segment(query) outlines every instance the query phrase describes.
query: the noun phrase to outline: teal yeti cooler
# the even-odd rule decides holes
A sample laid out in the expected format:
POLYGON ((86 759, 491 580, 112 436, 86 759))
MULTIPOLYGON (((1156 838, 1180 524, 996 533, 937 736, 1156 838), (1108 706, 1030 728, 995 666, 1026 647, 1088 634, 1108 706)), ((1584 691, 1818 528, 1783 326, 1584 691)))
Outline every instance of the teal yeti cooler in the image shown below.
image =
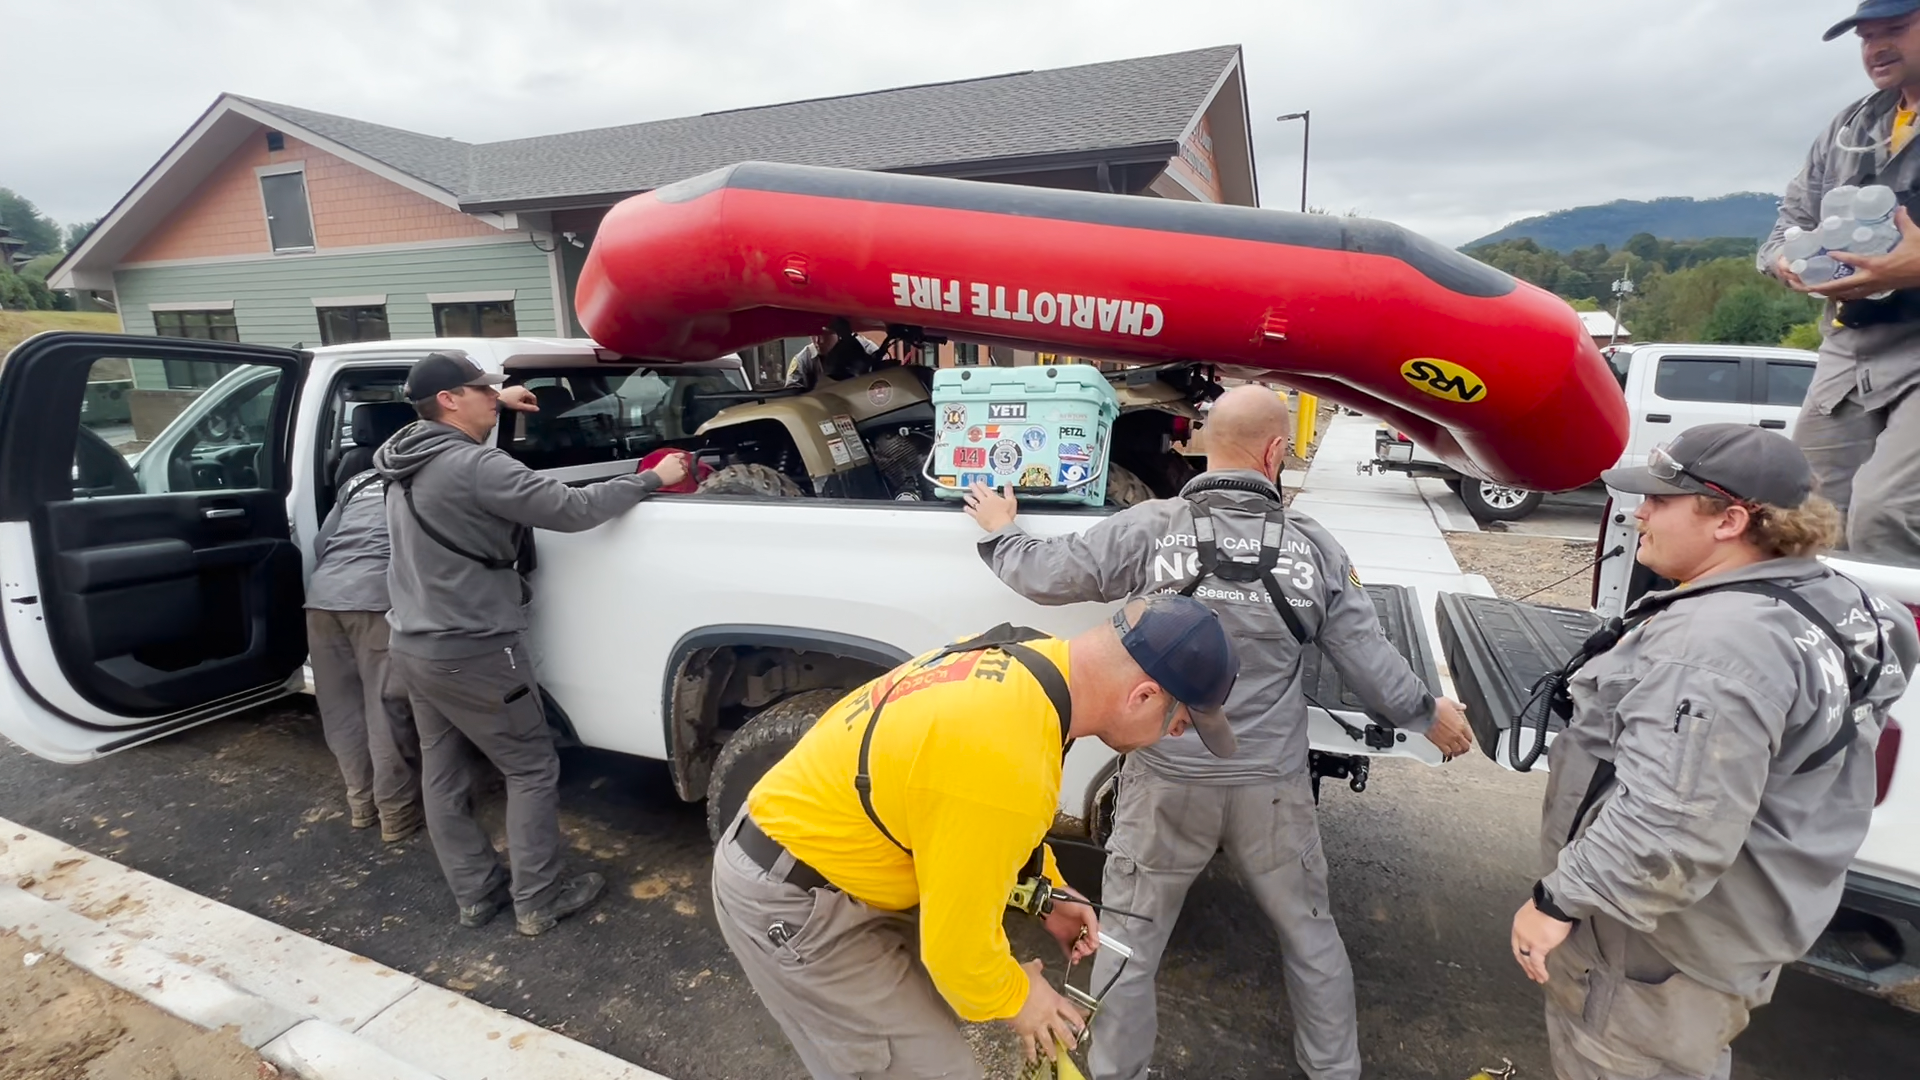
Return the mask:
POLYGON ((932 398, 939 430, 926 467, 940 497, 957 498, 976 480, 997 488, 1013 485, 1022 498, 1053 503, 1100 505, 1104 502, 1109 435, 1120 408, 1117 395, 1105 376, 1092 365, 1074 364, 1008 368, 982 367, 940 369, 934 375, 932 398))

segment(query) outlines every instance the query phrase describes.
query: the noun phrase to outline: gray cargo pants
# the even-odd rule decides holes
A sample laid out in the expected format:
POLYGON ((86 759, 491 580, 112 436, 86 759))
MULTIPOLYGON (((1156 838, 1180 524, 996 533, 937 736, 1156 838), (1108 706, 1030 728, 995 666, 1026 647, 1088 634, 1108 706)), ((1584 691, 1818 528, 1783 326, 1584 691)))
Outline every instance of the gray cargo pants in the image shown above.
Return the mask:
POLYGON ((1890 406, 1869 411, 1849 395, 1830 415, 1804 407, 1793 436, 1813 467, 1818 491, 1837 505, 1846 517, 1846 549, 1868 560, 1907 563, 1920 561, 1920 389, 1908 392, 1890 406))
POLYGON ((1551 1060, 1558 1080, 1727 1080, 1731 1073, 1731 1042, 1747 1025, 1751 1009, 1770 999, 1778 973, 1768 979, 1762 993, 1750 1000, 1709 987, 1680 972, 1648 944, 1645 937, 1602 915, 1583 921, 1547 959, 1546 1018, 1551 1060))
POLYGON ((390 627, 383 612, 307 610, 306 619, 314 687, 326 742, 339 764, 350 808, 359 819, 375 811, 389 833, 417 826, 420 792, 418 739, 404 693, 388 687, 390 627))
POLYGON ((911 915, 879 910, 835 890, 805 890, 784 881, 793 861, 784 851, 769 870, 761 869, 734 840, 738 817, 722 838, 714 857, 713 890, 716 915, 722 934, 764 1005, 773 1014, 814 1080, 941 1078, 979 1080, 981 1073, 952 1009, 939 994, 919 957, 917 926, 911 915))
MULTIPOLYGON (((1212 787, 1165 779, 1129 759, 1119 780, 1115 823, 1103 880, 1104 903, 1151 918, 1151 923, 1109 912, 1102 915, 1103 930, 1135 952, 1092 1025, 1093 1044, 1088 1058, 1094 1080, 1144 1080, 1158 1035, 1154 977, 1190 884, 1206 868, 1216 850, 1224 847, 1253 898, 1272 922, 1282 948, 1282 969, 1294 1023, 1294 1052, 1304 1072, 1315 1080, 1352 1080, 1360 1076, 1354 979, 1348 956, 1329 909, 1326 863, 1307 775, 1275 783, 1212 787)), ((1103 987, 1114 974, 1118 959, 1096 952, 1093 985, 1103 987)))
POLYGON ((504 776, 507 796, 506 822, 511 870, 511 892, 516 914, 528 914, 550 902, 560 889, 561 843, 558 820, 559 761, 524 646, 453 660, 425 659, 397 651, 392 654, 394 672, 411 701, 421 742, 427 826, 444 874, 460 906, 474 907, 509 878, 488 836, 472 814, 472 795, 476 749, 504 776))

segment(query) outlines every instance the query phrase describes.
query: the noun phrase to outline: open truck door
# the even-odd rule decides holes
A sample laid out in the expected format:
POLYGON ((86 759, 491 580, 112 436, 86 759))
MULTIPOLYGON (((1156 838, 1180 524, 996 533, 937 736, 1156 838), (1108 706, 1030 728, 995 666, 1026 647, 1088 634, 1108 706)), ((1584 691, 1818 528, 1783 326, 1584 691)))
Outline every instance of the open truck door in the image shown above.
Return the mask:
POLYGON ((291 538, 287 509, 292 419, 309 355, 290 350, 211 341, 61 333, 36 336, 15 349, 0 367, 0 610, 0 733, 38 756, 61 762, 84 762, 284 695, 305 657, 302 555, 291 538))

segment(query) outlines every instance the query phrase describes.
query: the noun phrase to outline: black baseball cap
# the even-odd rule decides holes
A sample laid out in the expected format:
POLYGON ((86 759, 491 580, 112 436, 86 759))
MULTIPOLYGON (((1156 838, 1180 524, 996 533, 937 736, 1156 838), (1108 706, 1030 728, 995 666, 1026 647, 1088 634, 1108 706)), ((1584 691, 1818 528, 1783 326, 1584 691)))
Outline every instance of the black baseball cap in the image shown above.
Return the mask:
POLYGON ((1823 41, 1830 41, 1852 30, 1862 21, 1898 17, 1920 10, 1920 0, 1864 0, 1854 14, 1831 27, 1823 36, 1823 41))
POLYGON ((1610 488, 1622 492, 1646 495, 1699 494, 1789 509, 1799 508, 1813 492, 1813 473, 1805 455, 1790 439, 1776 432, 1745 424, 1719 423, 1691 427, 1669 443, 1654 449, 1647 466, 1606 470, 1600 478, 1610 488))
POLYGON ((410 370, 405 383, 405 395, 410 402, 418 402, 428 400, 440 392, 455 390, 468 386, 499 386, 505 383, 507 377, 501 373, 487 371, 476 361, 464 353, 436 352, 427 355, 415 363, 410 370))
POLYGON ((1144 672, 1190 711, 1193 726, 1209 752, 1221 758, 1233 756, 1238 744, 1222 709, 1240 672, 1238 658, 1216 613, 1197 600, 1176 594, 1161 594, 1120 607, 1111 620, 1124 648, 1144 672), (1128 611, 1135 608, 1135 616, 1129 625, 1128 611))

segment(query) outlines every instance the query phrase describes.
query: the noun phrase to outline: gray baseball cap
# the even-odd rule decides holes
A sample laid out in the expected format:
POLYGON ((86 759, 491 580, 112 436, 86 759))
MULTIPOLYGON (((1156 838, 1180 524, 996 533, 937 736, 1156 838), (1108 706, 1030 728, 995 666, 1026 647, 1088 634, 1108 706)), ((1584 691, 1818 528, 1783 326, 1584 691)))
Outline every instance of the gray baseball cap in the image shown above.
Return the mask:
POLYGON ((1813 474, 1806 457, 1790 439, 1776 432, 1745 424, 1721 423, 1692 427, 1667 444, 1654 448, 1645 467, 1608 469, 1600 477, 1608 487, 1621 492, 1646 495, 1699 494, 1788 509, 1799 508, 1813 491, 1813 474))

